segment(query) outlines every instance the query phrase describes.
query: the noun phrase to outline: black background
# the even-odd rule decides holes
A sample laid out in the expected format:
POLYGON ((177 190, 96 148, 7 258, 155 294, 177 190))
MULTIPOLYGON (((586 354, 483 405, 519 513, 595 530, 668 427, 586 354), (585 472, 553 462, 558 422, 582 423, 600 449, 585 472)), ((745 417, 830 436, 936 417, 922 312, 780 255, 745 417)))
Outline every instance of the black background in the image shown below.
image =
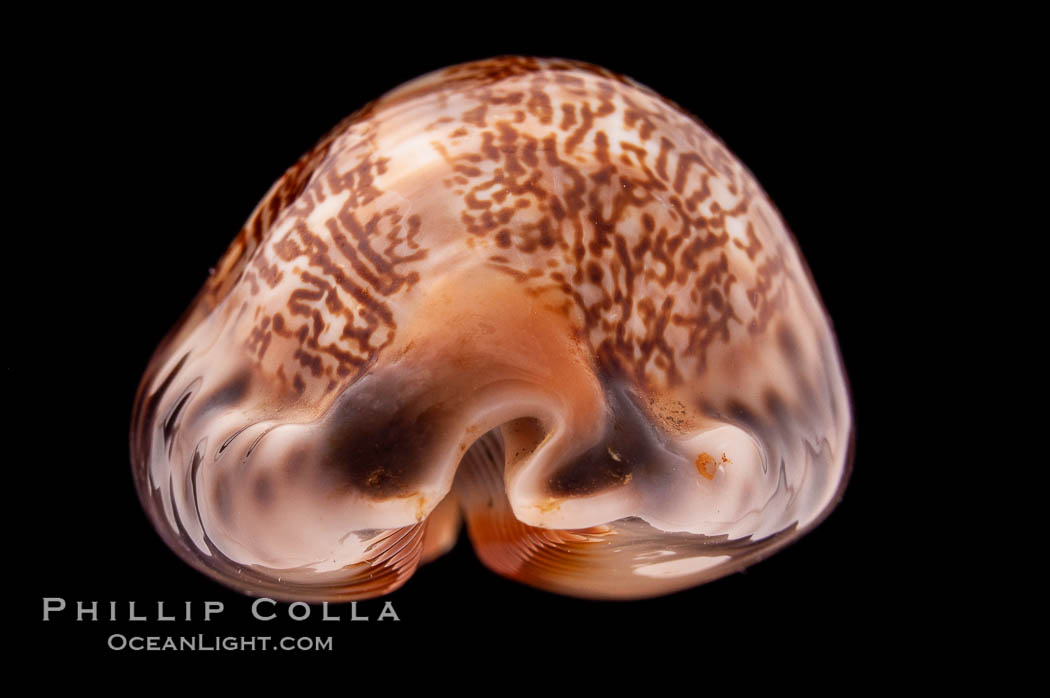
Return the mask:
MULTIPOLYGON (((561 647, 598 655, 611 644, 676 645, 705 658, 803 648, 849 655, 875 633, 912 633, 926 603, 922 570, 908 563, 913 552, 897 533, 915 523, 899 473, 911 436, 892 431, 899 406, 895 374, 904 350, 896 340, 909 315, 892 289, 910 265, 886 246, 908 233, 909 193, 903 186, 901 130, 927 130, 921 99, 930 89, 903 33, 853 20, 833 32, 786 25, 759 30, 744 19, 734 24, 648 34, 622 23, 614 32, 542 29, 472 33, 399 32, 384 24, 355 28, 352 40, 338 40, 340 24, 295 39, 116 32, 69 37, 38 53, 55 62, 39 65, 19 109, 45 136, 27 140, 32 162, 29 196, 40 197, 34 224, 21 227, 15 249, 26 245, 24 275, 10 292, 25 317, 12 337, 33 336, 33 342, 9 341, 4 368, 17 411, 11 461, 19 466, 25 500, 16 542, 29 585, 18 610, 40 642, 56 654, 107 654, 106 639, 113 632, 145 634, 333 635, 335 652, 357 656, 371 648, 420 643, 433 653, 465 647, 501 653, 524 642, 537 652, 561 647), (633 77, 698 115, 756 175, 796 235, 837 331, 855 403, 856 465, 843 501, 823 524, 790 547, 745 571, 692 590, 645 602, 591 602, 556 596, 501 579, 478 563, 464 537, 453 552, 424 568, 390 597, 402 621, 360 623, 319 621, 258 623, 250 618, 249 600, 207 579, 169 553, 141 511, 132 486, 127 439, 133 395, 153 348, 181 314, 260 197, 291 163, 342 117, 405 80, 452 63, 509 52, 588 60, 633 77), (213 623, 74 622, 69 611, 50 623, 41 622, 41 598, 117 602, 124 617, 129 600, 153 617, 157 600, 180 609, 190 599, 199 619, 202 600, 223 600, 227 610, 213 623)), ((369 600, 358 611, 374 617, 383 604, 369 600)))

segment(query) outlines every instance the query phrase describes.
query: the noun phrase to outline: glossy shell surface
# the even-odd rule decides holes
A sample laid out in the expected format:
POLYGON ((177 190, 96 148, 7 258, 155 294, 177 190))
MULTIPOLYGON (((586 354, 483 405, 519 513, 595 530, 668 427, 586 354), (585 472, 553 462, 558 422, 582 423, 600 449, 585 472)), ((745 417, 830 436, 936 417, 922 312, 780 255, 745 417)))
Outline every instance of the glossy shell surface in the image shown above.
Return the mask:
POLYGON ((406 83, 345 120, 289 169, 262 200, 182 320, 159 347, 143 378, 132 417, 131 450, 136 487, 150 518, 168 545, 197 568, 242 591, 286 599, 360 599, 388 593, 453 544, 463 523, 481 562, 501 575, 559 593, 596 598, 636 598, 664 594, 722 576, 774 551, 819 521, 837 501, 847 478, 852 416, 836 340, 804 263, 780 215, 743 165, 696 119, 632 80, 572 61, 508 57, 455 66, 406 83))

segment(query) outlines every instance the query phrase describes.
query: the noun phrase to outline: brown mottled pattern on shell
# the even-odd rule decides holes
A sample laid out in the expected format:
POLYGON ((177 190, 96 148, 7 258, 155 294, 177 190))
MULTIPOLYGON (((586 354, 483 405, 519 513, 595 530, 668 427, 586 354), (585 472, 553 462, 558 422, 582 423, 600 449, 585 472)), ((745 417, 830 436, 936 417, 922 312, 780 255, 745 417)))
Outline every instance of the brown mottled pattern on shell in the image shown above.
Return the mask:
POLYGON ((442 186, 462 228, 458 239, 440 243, 466 246, 492 266, 565 309, 605 367, 650 385, 673 385, 705 370, 710 346, 764 332, 790 292, 775 214, 747 171, 692 117, 643 87, 603 70, 571 62, 511 58, 468 64, 420 79, 375 102, 337 128, 280 180, 244 228, 208 289, 211 297, 221 296, 236 265, 241 265, 233 295, 246 306, 243 346, 269 374, 297 393, 328 394, 358 378, 392 340, 398 328, 397 297, 410 293, 433 247, 434 227, 447 224, 413 212, 382 184, 383 177, 396 163, 379 147, 378 125, 406 104, 444 114, 420 127, 445 164, 431 175, 434 187, 442 186), (332 197, 341 201, 337 214, 317 218, 315 210, 332 197))

